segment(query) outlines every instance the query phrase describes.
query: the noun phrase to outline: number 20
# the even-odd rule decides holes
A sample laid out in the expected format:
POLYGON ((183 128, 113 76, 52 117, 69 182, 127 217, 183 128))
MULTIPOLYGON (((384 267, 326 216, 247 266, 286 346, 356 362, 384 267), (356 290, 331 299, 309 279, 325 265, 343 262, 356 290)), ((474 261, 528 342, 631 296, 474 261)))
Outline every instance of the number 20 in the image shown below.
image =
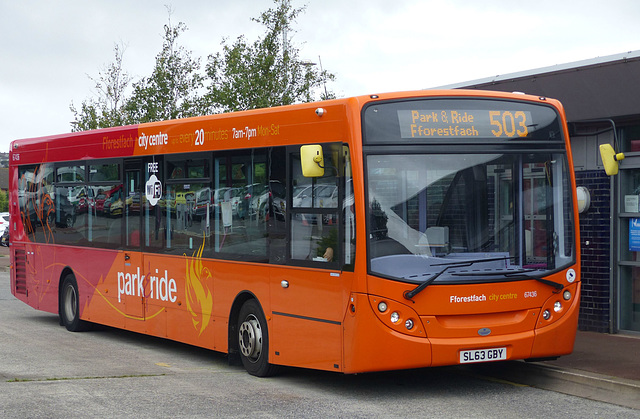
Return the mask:
POLYGON ((195 143, 196 146, 204 145, 204 130, 202 129, 200 129, 195 131, 196 136, 195 143))
POLYGON ((516 111, 515 115, 509 111, 499 112, 501 111, 490 111, 489 113, 491 125, 496 127, 496 129, 492 129, 492 133, 497 137, 505 135, 510 137, 516 134, 521 137, 526 137, 528 134, 526 115, 523 111, 516 111))

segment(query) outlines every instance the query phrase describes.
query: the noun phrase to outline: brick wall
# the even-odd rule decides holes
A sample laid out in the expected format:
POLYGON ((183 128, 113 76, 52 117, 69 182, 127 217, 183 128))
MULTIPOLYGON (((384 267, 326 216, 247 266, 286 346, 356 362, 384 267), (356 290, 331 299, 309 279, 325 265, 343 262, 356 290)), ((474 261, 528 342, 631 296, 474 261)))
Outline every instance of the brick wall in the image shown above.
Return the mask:
POLYGON ((590 191, 591 199, 591 204, 586 213, 580 214, 580 225, 582 268, 582 295, 579 322, 579 330, 605 333, 609 331, 610 311, 610 268, 611 264, 610 255, 610 211, 610 178, 606 176, 603 170, 583 171, 576 172, 576 180, 577 186, 584 186, 590 191))

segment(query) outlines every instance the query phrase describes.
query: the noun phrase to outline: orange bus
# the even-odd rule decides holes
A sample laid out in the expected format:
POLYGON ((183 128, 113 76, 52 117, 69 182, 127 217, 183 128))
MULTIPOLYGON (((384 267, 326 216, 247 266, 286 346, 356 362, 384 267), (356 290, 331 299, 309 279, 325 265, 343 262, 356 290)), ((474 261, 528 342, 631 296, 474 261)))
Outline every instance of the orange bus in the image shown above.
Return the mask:
POLYGON ((517 359, 545 359, 571 353, 577 327, 580 292, 579 232, 572 161, 563 107, 549 98, 495 92, 434 90, 374 95, 13 141, 10 155, 11 291, 19 299, 37 309, 56 314, 69 331, 80 331, 95 323, 179 341, 228 354, 230 363, 241 363, 252 375, 269 376, 281 365, 351 373, 517 359))

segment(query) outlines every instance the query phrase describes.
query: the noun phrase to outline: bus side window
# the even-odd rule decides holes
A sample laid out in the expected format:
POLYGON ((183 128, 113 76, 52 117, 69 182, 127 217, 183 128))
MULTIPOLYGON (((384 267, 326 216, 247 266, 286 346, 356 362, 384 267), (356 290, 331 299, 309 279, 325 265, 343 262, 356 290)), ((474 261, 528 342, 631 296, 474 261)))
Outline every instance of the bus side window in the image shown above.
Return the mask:
POLYGON ((252 149, 250 150, 240 150, 234 153, 223 153, 213 158, 213 188, 214 214, 211 222, 212 238, 212 256, 218 258, 258 262, 268 262, 268 247, 267 224, 269 213, 269 170, 267 158, 268 149, 252 149))
POLYGON ((206 158, 190 156, 166 160, 166 171, 169 175, 165 187, 163 206, 164 212, 160 217, 156 217, 155 228, 164 239, 165 253, 195 255, 201 249, 210 248, 211 225, 210 220, 211 215, 210 160, 206 158))
POLYGON ((339 207, 342 201, 340 197, 341 189, 345 187, 339 184, 345 180, 341 173, 344 169, 340 153, 342 148, 342 144, 327 144, 322 146, 325 166, 324 175, 320 177, 305 177, 302 171, 301 157, 299 152, 292 153, 290 158, 292 205, 290 223, 291 234, 290 257, 293 261, 320 262, 334 269, 341 259, 340 255, 343 247, 340 242, 339 219, 339 207))
POLYGON ((287 206, 286 167, 286 147, 276 147, 269 150, 268 168, 269 186, 270 193, 269 196, 268 215, 268 236, 269 262, 275 264, 284 264, 286 261, 286 226, 287 206))
POLYGON ((88 202, 87 235, 87 240, 93 245, 109 248, 115 248, 120 246, 122 242, 123 197, 123 184, 120 177, 121 163, 113 161, 89 166, 88 202))
POLYGON ((35 182, 37 166, 24 166, 19 168, 18 195, 20 213, 25 232, 31 240, 34 240, 33 234, 35 233, 37 216, 36 218, 36 191, 37 187, 35 182))
POLYGON ((353 271, 355 260, 355 252, 356 246, 355 239, 356 235, 355 226, 355 205, 353 185, 352 170, 350 158, 350 150, 345 143, 342 147, 343 165, 343 175, 342 180, 344 183, 344 198, 342 208, 343 221, 344 243, 343 247, 344 251, 344 265, 343 269, 349 271, 353 271))

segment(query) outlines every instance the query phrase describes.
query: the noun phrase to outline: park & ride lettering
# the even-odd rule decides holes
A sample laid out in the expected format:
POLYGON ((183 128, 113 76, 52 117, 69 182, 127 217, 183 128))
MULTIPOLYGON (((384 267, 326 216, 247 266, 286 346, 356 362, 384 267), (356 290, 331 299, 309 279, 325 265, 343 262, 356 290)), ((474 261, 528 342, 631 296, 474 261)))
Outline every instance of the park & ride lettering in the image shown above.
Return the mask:
POLYGON ((135 273, 126 272, 117 272, 118 288, 118 302, 121 302, 122 296, 144 297, 146 298, 175 303, 177 299, 177 284, 175 279, 169 277, 167 269, 164 272, 164 276, 158 273, 158 269, 155 270, 155 275, 147 275, 141 274, 139 266, 135 273))
POLYGON ((447 110, 424 112, 426 111, 411 110, 410 138, 441 137, 478 137, 480 133, 474 124, 475 116, 471 113, 464 111, 447 110))

